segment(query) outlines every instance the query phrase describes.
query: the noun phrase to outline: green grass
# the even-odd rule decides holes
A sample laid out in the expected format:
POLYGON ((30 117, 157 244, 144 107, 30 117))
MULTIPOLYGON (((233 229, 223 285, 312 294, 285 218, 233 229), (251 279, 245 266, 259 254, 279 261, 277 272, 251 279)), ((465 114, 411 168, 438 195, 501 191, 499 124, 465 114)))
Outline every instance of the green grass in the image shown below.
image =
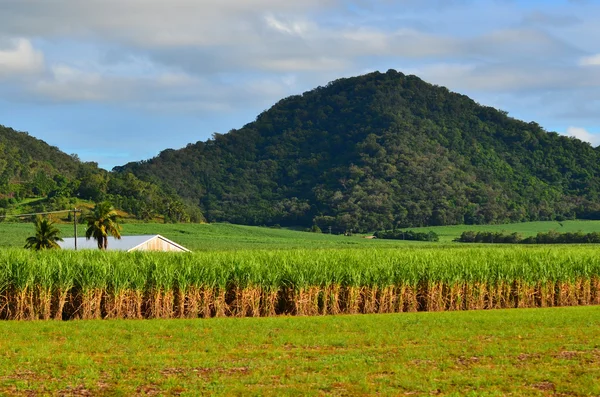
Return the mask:
MULTIPOLYGON (((371 246, 390 247, 407 244, 408 242, 384 240, 377 241, 369 240, 356 236, 349 237, 336 235, 310 233, 285 229, 279 229, 226 224, 171 224, 149 223, 124 223, 122 235, 160 234, 194 251, 222 250, 263 249, 323 248, 342 248, 371 246)), ((22 247, 27 237, 32 235, 33 227, 32 223, 0 223, 0 247, 22 247)), ((73 225, 56 225, 61 229, 63 237, 73 237, 73 225)), ((78 235, 83 238, 86 225, 78 225, 78 235)))
MULTIPOLYGON (((17 203, 9 206, 7 209, 7 215, 17 216, 23 214, 33 213, 43 211, 39 208, 48 208, 49 199, 45 197, 29 197, 23 199, 17 203)), ((68 207, 70 208, 79 207, 90 207, 94 205, 92 201, 73 198, 68 207)), ((66 221, 67 213, 66 210, 64 213, 56 214, 55 219, 59 218, 66 221)), ((10 219, 19 219, 10 217, 10 219)))
POLYGON ((554 221, 542 221, 495 225, 462 225, 414 228, 410 230, 417 230, 423 232, 434 231, 440 236, 440 242, 450 242, 454 239, 460 236, 463 231, 480 231, 503 232, 511 233, 516 232, 521 234, 525 237, 529 236, 533 236, 540 232, 546 232, 554 230, 560 233, 573 232, 581 232, 585 233, 600 232, 600 221, 574 220, 560 222, 554 221))
POLYGON ((0 394, 115 395, 151 394, 170 395, 216 394, 221 395, 368 395, 532 395, 600 395, 600 307, 563 308, 382 315, 241 319, 43 322, 0 322, 0 394))
MULTIPOLYGON (((369 240, 357 235, 351 237, 303 232, 284 229, 278 229, 227 224, 171 224, 149 223, 124 223, 123 228, 123 235, 150 234, 160 234, 195 251, 218 250, 265 249, 324 248, 403 247, 407 244, 416 245, 424 245, 430 243, 387 240, 369 240)), ((553 230, 560 232, 572 232, 581 231, 586 233, 600 231, 600 221, 565 221, 560 223, 556 222, 536 222, 501 225, 482 225, 478 226, 468 225, 419 228, 412 230, 427 231, 432 230, 439 234, 441 243, 449 243, 465 230, 518 232, 526 236, 553 230)), ((23 247, 26 238, 32 234, 33 228, 32 223, 16 223, 2 222, 0 226, 0 247, 23 247)), ((73 237, 73 226, 64 224, 59 226, 63 233, 63 237, 73 237)), ((85 225, 79 225, 79 236, 84 236, 85 225)))

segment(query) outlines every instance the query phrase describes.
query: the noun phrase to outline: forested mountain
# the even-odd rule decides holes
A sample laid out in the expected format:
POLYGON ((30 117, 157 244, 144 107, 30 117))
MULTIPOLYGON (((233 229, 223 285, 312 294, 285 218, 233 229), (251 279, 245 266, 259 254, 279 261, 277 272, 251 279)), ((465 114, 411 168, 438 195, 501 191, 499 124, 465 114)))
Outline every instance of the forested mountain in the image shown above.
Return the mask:
POLYGON ((117 207, 130 213, 141 219, 145 219, 162 214, 171 220, 189 220, 191 215, 199 219, 202 217, 199 209, 187 210, 185 204, 173 193, 167 195, 163 189, 152 183, 141 181, 130 173, 111 173, 99 168, 94 162, 81 162, 76 155, 68 155, 42 141, 27 134, 0 125, 0 212, 4 213, 25 198, 40 197, 47 199, 39 201, 34 210, 41 211, 71 209, 76 199, 81 199, 97 201, 109 200, 117 207))
POLYGON ((427 83, 418 78, 391 70, 386 73, 377 72, 359 77, 341 79, 300 95, 284 99, 240 129, 215 135, 209 141, 192 144, 181 150, 165 150, 155 158, 114 168, 117 173, 131 172, 139 178, 174 190, 181 196, 195 201, 209 221, 225 221, 252 225, 271 224, 332 227, 336 230, 372 230, 406 226, 496 223, 598 216, 598 200, 600 173, 599 150, 579 140, 544 131, 538 124, 519 121, 496 109, 480 105, 467 97, 427 83))

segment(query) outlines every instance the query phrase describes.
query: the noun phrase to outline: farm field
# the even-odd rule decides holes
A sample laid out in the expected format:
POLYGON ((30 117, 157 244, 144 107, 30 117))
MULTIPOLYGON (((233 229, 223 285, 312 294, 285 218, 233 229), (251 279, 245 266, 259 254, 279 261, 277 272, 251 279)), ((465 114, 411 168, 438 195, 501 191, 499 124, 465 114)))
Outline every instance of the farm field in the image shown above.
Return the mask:
POLYGON ((560 222, 554 221, 542 221, 492 225, 458 225, 416 228, 410 229, 422 232, 433 231, 437 233, 441 242, 450 242, 461 235, 462 232, 466 231, 485 232, 483 231, 492 232, 519 233, 526 237, 535 235, 540 232, 548 232, 553 230, 560 233, 575 232, 591 233, 592 232, 600 232, 600 221, 584 220, 569 220, 560 222))
MULTIPOLYGON (((408 244, 421 246, 431 243, 391 240, 368 240, 359 235, 346 236, 310 233, 291 230, 226 224, 171 224, 149 223, 124 223, 122 235, 160 234, 194 251, 261 249, 329 248, 404 247, 408 244)), ((525 237, 552 230, 560 232, 600 232, 600 221, 586 221, 579 220, 559 222, 534 222, 499 225, 469 225, 447 226, 405 229, 419 231, 434 231, 439 235, 441 243, 449 243, 463 232, 468 230, 479 231, 515 232, 522 233, 525 237)), ((33 228, 32 223, 17 223, 1 222, 0 227, 0 247, 22 247, 26 238, 32 234, 33 228)), ((73 237, 73 225, 59 224, 63 237, 73 237)), ((84 237, 85 225, 78 225, 78 235, 84 237)))
POLYGON ((437 246, 408 246, 403 249, 316 249, 217 251, 175 254, 143 252, 59 251, 32 252, 20 249, 0 250, 0 319, 197 318, 233 316, 248 317, 287 315, 353 314, 542 307, 600 304, 600 256, 595 245, 558 246, 437 246))
POLYGON ((600 395, 600 307, 572 307, 563 308, 346 316, 185 320, 34 322, 0 322, 0 395, 30 395, 36 393, 60 395, 315 395, 493 395, 543 396, 548 395, 600 395))
MULTIPOLYGON (((303 232, 285 229, 279 229, 227 224, 171 224, 149 223, 124 223, 122 235, 135 235, 160 234, 194 251, 212 251, 258 249, 328 248, 340 247, 339 248, 373 246, 393 246, 404 245, 409 242, 393 241, 388 240, 376 242, 355 236, 348 237, 344 236, 303 232)), ((33 227, 31 223, 0 223, 0 247, 23 247, 26 238, 32 234, 33 227)), ((62 224, 57 226, 61 229, 63 237, 73 237, 73 225, 62 224)), ((78 225, 78 235, 84 239, 85 225, 78 225)))

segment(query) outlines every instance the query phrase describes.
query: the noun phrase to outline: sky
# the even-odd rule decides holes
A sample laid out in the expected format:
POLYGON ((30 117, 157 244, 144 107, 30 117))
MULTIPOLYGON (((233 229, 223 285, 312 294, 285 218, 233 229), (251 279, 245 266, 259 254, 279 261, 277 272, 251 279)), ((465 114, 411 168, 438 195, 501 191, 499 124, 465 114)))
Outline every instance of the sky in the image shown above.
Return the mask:
POLYGON ((470 96, 479 103, 505 110, 513 117, 538 123, 547 129, 600 145, 600 0, 315 0, 0 0, 0 123, 36 137, 86 161, 93 161, 107 169, 133 161, 148 159, 167 148, 179 148, 243 126, 284 97, 299 94, 339 78, 393 69, 470 96))

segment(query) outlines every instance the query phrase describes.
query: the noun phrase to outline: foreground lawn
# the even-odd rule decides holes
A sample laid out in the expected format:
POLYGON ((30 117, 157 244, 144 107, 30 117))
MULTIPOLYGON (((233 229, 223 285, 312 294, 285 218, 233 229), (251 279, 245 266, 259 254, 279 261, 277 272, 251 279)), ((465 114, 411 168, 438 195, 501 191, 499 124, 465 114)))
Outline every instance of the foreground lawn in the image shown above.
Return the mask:
POLYGON ((551 395, 600 395, 600 306, 564 308, 324 317, 228 318, 201 320, 84 321, 62 322, 0 322, 0 394, 145 395, 249 394, 254 395, 382 394, 387 395, 551 395))

